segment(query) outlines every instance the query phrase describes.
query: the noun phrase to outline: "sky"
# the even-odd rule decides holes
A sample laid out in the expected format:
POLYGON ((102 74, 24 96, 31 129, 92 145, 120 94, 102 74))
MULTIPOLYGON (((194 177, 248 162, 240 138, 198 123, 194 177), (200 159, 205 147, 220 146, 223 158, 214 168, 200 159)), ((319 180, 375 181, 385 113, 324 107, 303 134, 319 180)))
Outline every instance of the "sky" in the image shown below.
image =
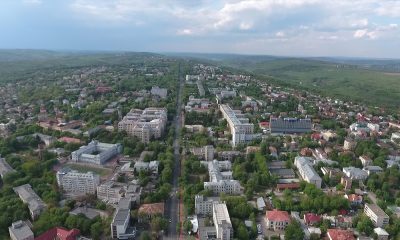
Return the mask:
POLYGON ((358 57, 400 58, 400 0, 0 0, 0 48, 5 49, 93 50, 108 50, 162 52, 229 53, 295 56, 333 56, 358 57))

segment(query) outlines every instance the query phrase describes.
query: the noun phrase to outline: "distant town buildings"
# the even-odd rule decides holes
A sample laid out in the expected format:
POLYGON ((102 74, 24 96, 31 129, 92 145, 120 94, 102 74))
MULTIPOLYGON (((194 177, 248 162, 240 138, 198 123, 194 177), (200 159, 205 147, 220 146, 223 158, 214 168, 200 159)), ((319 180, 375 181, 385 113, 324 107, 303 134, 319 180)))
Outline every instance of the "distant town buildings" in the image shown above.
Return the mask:
POLYGON ((77 150, 71 153, 71 157, 72 161, 93 164, 98 165, 102 165, 109 160, 120 153, 122 150, 122 144, 113 144, 103 143, 96 141, 92 141, 86 146, 82 146, 77 150))
POLYGON ((311 119, 286 118, 277 118, 271 117, 269 127, 270 125, 270 132, 273 134, 299 134, 304 133, 311 132, 312 126, 312 124, 311 119))
POLYGON ((126 131, 129 135, 138 137, 142 142, 147 143, 153 138, 156 139, 161 137, 164 132, 166 126, 167 120, 167 110, 164 108, 147 108, 144 110, 136 109, 132 109, 118 124, 118 131, 126 131))
POLYGON ((47 207, 47 206, 37 194, 35 193, 30 184, 26 184, 13 188, 14 192, 16 192, 19 196, 22 201, 23 202, 28 205, 28 208, 30 212, 31 217, 34 221, 47 207))
POLYGON ((65 168, 58 171, 56 175, 57 179, 58 186, 65 192, 74 194, 78 195, 85 194, 95 194, 97 187, 100 182, 100 176, 91 172, 83 173, 67 168, 65 168))

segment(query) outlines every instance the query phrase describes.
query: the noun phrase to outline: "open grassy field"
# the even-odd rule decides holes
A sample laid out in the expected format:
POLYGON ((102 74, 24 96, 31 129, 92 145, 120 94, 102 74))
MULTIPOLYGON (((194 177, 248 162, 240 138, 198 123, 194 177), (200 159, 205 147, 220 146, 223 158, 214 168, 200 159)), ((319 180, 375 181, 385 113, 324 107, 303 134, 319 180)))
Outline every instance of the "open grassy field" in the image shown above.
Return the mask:
POLYGON ((105 176, 111 174, 112 172, 112 170, 110 169, 98 167, 82 165, 83 164, 75 164, 69 163, 64 166, 67 167, 68 167, 74 170, 76 170, 82 172, 86 172, 90 171, 97 174, 101 176, 105 176))
POLYGON ((275 59, 259 61, 247 61, 243 58, 239 61, 231 60, 223 61, 223 64, 228 66, 246 70, 258 75, 270 76, 278 83, 314 91, 322 94, 347 100, 352 100, 362 102, 374 106, 387 106, 393 108, 400 108, 400 75, 362 69, 355 66, 304 59, 275 59))

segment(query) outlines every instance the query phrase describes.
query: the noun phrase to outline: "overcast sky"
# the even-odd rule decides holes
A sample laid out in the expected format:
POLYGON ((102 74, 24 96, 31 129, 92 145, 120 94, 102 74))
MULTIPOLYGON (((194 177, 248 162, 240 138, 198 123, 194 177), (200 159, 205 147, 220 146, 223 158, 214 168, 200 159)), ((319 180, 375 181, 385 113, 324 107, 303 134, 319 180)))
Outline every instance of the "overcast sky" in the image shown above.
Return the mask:
POLYGON ((21 48, 71 50, 118 50, 164 52, 236 53, 303 56, 342 56, 365 57, 400 58, 400 1, 394 0, 0 0, 0 48, 21 48))

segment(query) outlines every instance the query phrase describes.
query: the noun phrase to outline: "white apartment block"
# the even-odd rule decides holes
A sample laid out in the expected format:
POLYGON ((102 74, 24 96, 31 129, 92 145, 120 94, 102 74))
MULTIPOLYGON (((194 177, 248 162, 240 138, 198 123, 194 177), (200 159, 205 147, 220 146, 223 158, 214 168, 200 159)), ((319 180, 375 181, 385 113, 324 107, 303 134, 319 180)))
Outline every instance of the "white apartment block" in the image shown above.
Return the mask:
POLYGON ((126 131, 129 135, 138 137, 141 141, 145 143, 149 143, 152 138, 156 139, 161 137, 164 132, 167 122, 167 110, 164 108, 147 108, 143 110, 137 109, 132 109, 118 124, 118 131, 126 131))
POLYGON ((114 204, 119 202, 123 195, 125 191, 124 187, 116 184, 112 181, 108 181, 98 186, 97 187, 97 198, 105 202, 114 204))
POLYGON ((86 146, 82 146, 77 150, 71 153, 71 159, 76 162, 80 162, 98 165, 102 165, 113 157, 119 154, 122 150, 122 144, 113 144, 103 143, 96 141, 92 141, 86 146))
POLYGON ((202 164, 208 164, 209 178, 210 176, 209 182, 204 182, 204 187, 206 190, 210 190, 215 194, 225 193, 228 194, 241 194, 241 186, 238 180, 232 180, 232 172, 230 171, 231 167, 231 163, 228 161, 218 161, 214 160, 211 162, 206 162, 202 164))
POLYGON ((61 169, 56 174, 58 186, 68 193, 81 194, 95 194, 97 187, 100 182, 100 176, 91 172, 83 173, 74 170, 68 169, 61 169))
POLYGON ((254 133, 254 124, 250 123, 248 118, 246 118, 244 114, 240 113, 240 111, 235 111, 231 109, 228 105, 224 104, 220 104, 220 110, 222 113, 223 117, 227 120, 230 130, 230 132, 232 136, 232 140, 231 142, 234 147, 238 145, 239 144, 249 142, 258 136, 254 133))
POLYGON ((233 239, 233 229, 229 214, 227 207, 225 203, 214 203, 213 206, 213 220, 216 230, 216 236, 218 240, 228 240, 233 239))
POLYGON ((366 203, 364 208, 364 212, 371 220, 376 227, 380 227, 382 228, 388 224, 389 224, 389 217, 380 207, 375 204, 370 204, 366 203))
POLYGON ((129 237, 133 237, 126 234, 126 233, 130 220, 130 209, 122 209, 118 208, 114 216, 113 220, 111 224, 111 235, 113 239, 129 239, 129 237), (128 238, 123 238, 123 237, 127 237, 128 238))
POLYGON ((212 214, 213 206, 214 203, 220 203, 220 198, 218 197, 206 197, 202 195, 196 195, 195 198, 195 214, 206 215, 210 215, 212 214))
POLYGON ((35 193, 30 184, 26 184, 13 188, 14 192, 16 192, 19 196, 22 201, 26 204, 28 204, 28 208, 30 212, 31 217, 34 221, 47 207, 47 206, 37 194, 35 193))
POLYGON ((317 188, 321 188, 322 180, 318 174, 313 167, 309 158, 299 156, 295 158, 295 162, 294 163, 298 170, 303 180, 304 180, 309 183, 315 184, 317 188))

